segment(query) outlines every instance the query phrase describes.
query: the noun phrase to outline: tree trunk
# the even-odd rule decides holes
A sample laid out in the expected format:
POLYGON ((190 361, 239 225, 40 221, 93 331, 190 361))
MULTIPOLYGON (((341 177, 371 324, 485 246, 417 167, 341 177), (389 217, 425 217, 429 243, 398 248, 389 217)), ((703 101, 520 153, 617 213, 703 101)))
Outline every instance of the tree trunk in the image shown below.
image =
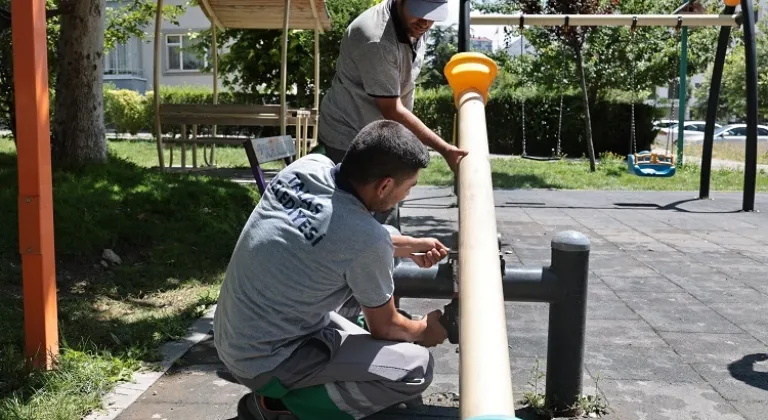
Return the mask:
POLYGON ((590 112, 589 97, 582 55, 580 48, 576 48, 577 63, 579 71, 583 102, 586 133, 586 139, 589 159, 590 161, 590 172, 596 172, 596 165, 594 147, 593 143, 590 112))
POLYGON ((78 166, 93 162, 107 162, 107 153, 105 135, 103 103, 103 59, 105 5, 104 0, 78 0, 73 3, 72 13, 61 16, 60 35, 57 48, 58 64, 52 146, 52 158, 55 163, 68 166, 78 166))

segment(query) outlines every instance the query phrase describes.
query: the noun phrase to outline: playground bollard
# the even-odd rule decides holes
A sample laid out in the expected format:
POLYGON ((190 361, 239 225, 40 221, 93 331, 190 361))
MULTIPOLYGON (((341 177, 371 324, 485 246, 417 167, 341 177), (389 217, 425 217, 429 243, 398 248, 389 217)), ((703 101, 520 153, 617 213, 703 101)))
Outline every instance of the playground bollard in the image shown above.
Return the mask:
MULTIPOLYGON (((550 304, 545 399, 546 407, 558 415, 578 415, 577 403, 582 391, 582 387, 590 243, 586 235, 573 231, 563 231, 557 233, 551 243, 551 266, 537 267, 508 266, 501 255, 502 288, 505 301, 539 302, 550 304)), ((444 316, 451 314, 445 324, 451 338, 458 336, 458 324, 467 325, 460 321, 464 312, 457 310, 456 305, 454 264, 458 264, 457 255, 429 269, 420 268, 417 264, 404 262, 396 266, 393 276, 395 284, 395 294, 400 298, 422 298, 453 299, 445 308, 444 316)), ((465 339, 459 339, 462 350, 466 347, 465 339)))
POLYGON ((584 351, 590 243, 587 237, 576 231, 565 231, 557 234, 551 242, 552 254, 551 269, 559 280, 562 294, 560 300, 550 303, 547 360, 546 385, 546 406, 566 415, 576 415, 578 411, 575 407, 582 390, 582 382, 584 351))

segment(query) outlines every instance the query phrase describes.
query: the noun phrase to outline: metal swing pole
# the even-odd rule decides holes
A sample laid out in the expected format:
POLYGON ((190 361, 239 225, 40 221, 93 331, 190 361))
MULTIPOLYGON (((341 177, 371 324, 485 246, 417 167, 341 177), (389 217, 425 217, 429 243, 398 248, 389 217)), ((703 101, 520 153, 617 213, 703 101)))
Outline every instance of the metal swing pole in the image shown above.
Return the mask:
MULTIPOLYGON (((705 127, 702 151, 700 181, 699 199, 705 199, 709 198, 710 191, 711 171, 714 132, 721 89, 722 76, 727 53, 728 45, 730 40, 731 28, 726 26, 721 28, 720 30, 710 86, 708 101, 707 111, 705 119, 705 127)), ((732 15, 735 11, 735 5, 726 5, 722 14, 732 15)), ((738 4, 738 0, 733 3, 738 4)))
POLYGON ((684 125, 687 103, 686 104, 687 92, 687 63, 688 59, 687 55, 688 47, 688 28, 683 26, 681 36, 680 70, 679 77, 678 118, 678 123, 677 156, 676 158, 678 166, 683 164, 684 137, 684 125))
MULTIPOLYGON (((459 53, 470 51, 470 15, 471 5, 470 0, 459 0, 459 17, 458 40, 457 49, 459 53)), ((454 114, 454 120, 452 137, 454 141, 453 143, 458 146, 458 133, 460 129, 459 125, 460 121, 458 117, 458 110, 454 114)), ((454 173, 453 186, 453 194, 456 196, 458 201, 459 194, 458 170, 454 173)))
POLYGON ((458 40, 458 53, 470 51, 470 0, 459 0, 459 17, 458 40))
POLYGON ((653 14, 640 14, 636 15, 626 14, 607 15, 585 14, 566 15, 562 14, 517 14, 513 15, 479 15, 471 17, 471 24, 502 26, 518 26, 523 19, 526 25, 535 26, 564 26, 566 23, 571 26, 631 26, 636 17, 638 26, 657 26, 678 27, 679 16, 683 16, 681 26, 686 27, 735 26, 739 25, 736 16, 707 14, 661 15, 653 14))
MULTIPOLYGON (((742 211, 754 211, 757 164, 757 135, 758 113, 758 81, 755 33, 755 18, 751 0, 741 0, 742 15, 744 20, 743 25, 746 67, 747 121, 747 135, 746 140, 743 200, 742 211)), ((738 2, 735 0, 727 0, 726 4, 730 5, 738 2)))

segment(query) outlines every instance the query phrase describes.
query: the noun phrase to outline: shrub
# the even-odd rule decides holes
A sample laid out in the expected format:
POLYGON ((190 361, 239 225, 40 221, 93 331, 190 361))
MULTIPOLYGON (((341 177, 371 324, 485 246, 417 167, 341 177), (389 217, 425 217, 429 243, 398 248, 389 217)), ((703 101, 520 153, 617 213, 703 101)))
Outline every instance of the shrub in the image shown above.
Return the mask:
MULTIPOLYGON (((559 93, 531 87, 517 90, 500 89, 492 92, 486 107, 486 124, 491 154, 521 154, 523 137, 521 108, 524 100, 526 150, 529 155, 549 156, 556 147, 560 104, 559 93)), ((613 94, 609 98, 592 103, 590 107, 595 153, 610 152, 625 156, 630 150, 631 106, 627 95, 613 94)), ((105 112, 119 131, 130 132, 137 129, 152 130, 154 117, 153 93, 149 91, 143 99, 139 94, 114 91, 105 105, 105 112)), ((448 142, 452 140, 455 109, 451 89, 445 87, 432 90, 417 90, 413 111, 429 127, 448 142)), ((561 152, 570 156, 586 155, 585 132, 582 101, 579 93, 569 92, 564 96, 561 139, 561 152)), ((212 90, 204 86, 163 86, 161 90, 161 103, 194 104, 212 103, 212 90)), ((651 105, 635 104, 637 150, 648 149, 655 135, 652 126, 655 110, 651 105)), ((263 104, 275 102, 274 98, 226 91, 219 94, 219 103, 263 104)), ((218 128, 218 133, 224 135, 246 134, 256 136, 269 136, 279 134, 279 127, 246 127, 228 126, 218 128)), ((162 130, 165 135, 178 135, 178 126, 163 125, 162 130)), ((198 126, 201 133, 209 132, 212 127, 198 126)))
MULTIPOLYGON (((523 137, 522 122, 522 105, 525 98, 525 126, 526 150, 529 155, 549 156, 556 147, 560 104, 560 96, 554 93, 548 94, 531 89, 523 91, 495 91, 491 93, 486 109, 486 125, 491 153, 508 154, 521 154, 523 137)), ((626 156, 630 149, 631 117, 631 103, 605 100, 590 105, 595 153, 611 152, 626 156)), ((418 93, 413 110, 426 124, 447 141, 451 141, 454 109, 451 91, 447 89, 418 93)), ((579 156, 586 154, 585 131, 581 94, 569 94, 563 97, 563 110, 561 138, 561 152, 571 156, 579 156)), ((648 148, 655 135, 652 126, 654 108, 644 104, 635 104, 636 141, 638 150, 648 148)))
POLYGON ((147 111, 152 108, 147 106, 146 98, 134 90, 124 89, 105 89, 104 94, 104 112, 105 124, 115 129, 116 133, 127 133, 135 136, 139 131, 149 129, 151 126, 147 124, 147 111))

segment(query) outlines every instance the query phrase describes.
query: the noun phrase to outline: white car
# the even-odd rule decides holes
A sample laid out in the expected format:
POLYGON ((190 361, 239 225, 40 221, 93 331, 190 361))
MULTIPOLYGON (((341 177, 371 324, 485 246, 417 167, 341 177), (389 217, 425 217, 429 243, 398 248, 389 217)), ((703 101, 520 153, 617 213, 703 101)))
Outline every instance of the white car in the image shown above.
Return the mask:
MULTIPOLYGON (((714 142, 742 142, 746 141, 747 128, 747 124, 730 124, 715 130, 714 133, 714 142)), ((768 141, 768 126, 762 125, 757 126, 758 142, 764 142, 768 141)), ((698 135, 690 138, 686 137, 685 141, 702 142, 705 134, 703 132, 698 135)))
MULTIPOLYGON (((666 145, 667 141, 675 145, 678 139, 679 124, 676 123, 666 128, 659 130, 655 139, 655 144, 659 146, 666 145)), ((706 122, 704 121, 685 121, 683 135, 685 141, 690 139, 703 138, 706 122)), ((715 131, 723 127, 721 124, 715 123, 715 131)))
POLYGON ((670 127, 670 126, 678 124, 678 120, 666 119, 661 119, 663 120, 659 120, 653 121, 653 127, 656 129, 660 129, 670 127))

